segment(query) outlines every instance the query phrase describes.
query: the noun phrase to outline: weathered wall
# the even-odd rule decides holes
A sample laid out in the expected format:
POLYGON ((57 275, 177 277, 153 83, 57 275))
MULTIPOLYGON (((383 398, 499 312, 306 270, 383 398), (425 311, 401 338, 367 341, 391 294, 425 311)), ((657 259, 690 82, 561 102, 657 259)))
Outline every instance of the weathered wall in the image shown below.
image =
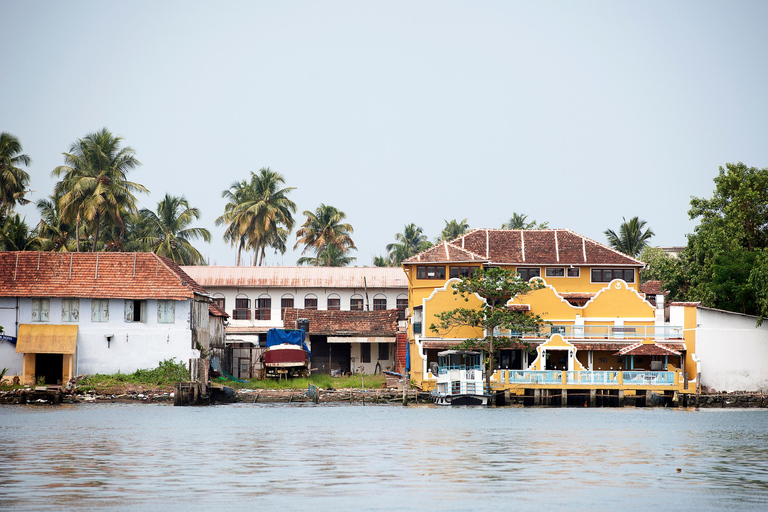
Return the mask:
MULTIPOLYGON (((0 371, 4 368, 8 368, 6 375, 7 378, 17 375, 21 375, 23 363, 23 355, 15 353, 15 346, 11 343, 7 341, 0 341, 0 371)), ((10 336, 17 337, 16 314, 16 298, 10 298, 0 297, 0 325, 4 330, 3 334, 10 336)))
POLYGON ((718 391, 768 391, 768 322, 757 328, 756 317, 697 307, 696 353, 702 364, 702 385, 718 391))

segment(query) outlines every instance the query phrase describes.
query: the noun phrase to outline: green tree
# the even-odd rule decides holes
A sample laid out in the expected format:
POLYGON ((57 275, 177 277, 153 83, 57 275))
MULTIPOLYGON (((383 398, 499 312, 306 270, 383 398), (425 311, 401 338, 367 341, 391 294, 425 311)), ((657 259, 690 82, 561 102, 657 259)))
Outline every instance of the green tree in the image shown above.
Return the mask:
POLYGON ((62 180, 55 185, 54 195, 59 197, 59 208, 61 215, 66 222, 75 224, 76 250, 80 251, 80 229, 82 222, 86 225, 92 240, 92 251, 98 250, 102 223, 115 228, 119 233, 124 233, 124 218, 127 213, 137 213, 135 193, 148 193, 147 189, 142 185, 127 180, 129 172, 141 164, 135 157, 135 152, 130 146, 121 147, 123 139, 104 128, 100 131, 90 134, 72 144, 68 153, 64 153, 65 165, 53 169, 52 176, 59 177, 63 175, 62 180))
POLYGON ((507 329, 517 334, 536 333, 545 321, 539 316, 508 308, 507 304, 512 298, 524 295, 532 291, 543 288, 543 283, 539 280, 524 282, 517 273, 506 268, 495 267, 477 270, 473 275, 452 284, 453 294, 458 295, 467 303, 472 296, 478 296, 483 300, 480 308, 462 307, 436 314, 439 323, 430 325, 430 330, 439 335, 449 333, 453 328, 470 327, 483 330, 485 336, 466 340, 462 344, 463 348, 484 350, 486 354, 486 389, 490 392, 490 379, 494 367, 493 363, 495 351, 519 343, 517 339, 507 336, 496 336, 498 329, 507 329))
POLYGON ((469 225, 466 218, 458 222, 456 219, 450 221, 444 220, 445 226, 438 241, 449 241, 457 238, 466 233, 469 228, 469 225))
POLYGON ((55 196, 51 196, 47 199, 42 199, 36 202, 36 206, 41 219, 37 227, 37 231, 40 241, 42 250, 56 252, 69 252, 75 250, 75 246, 74 240, 71 235, 71 228, 62 218, 60 213, 58 200, 55 196))
POLYGON ((190 227, 192 223, 200 218, 200 213, 199 209, 191 207, 185 196, 177 197, 166 194, 162 200, 158 202, 156 212, 146 209, 139 211, 143 221, 143 229, 147 230, 143 235, 142 250, 149 251, 172 260, 179 265, 190 265, 203 264, 205 260, 202 255, 192 244, 191 240, 202 239, 206 242, 210 242, 211 234, 206 228, 190 227))
POLYGON ((535 220, 531 221, 527 221, 528 216, 524 214, 520 214, 513 212, 512 216, 507 222, 502 224, 502 229, 528 230, 529 229, 547 229, 549 223, 545 222, 539 223, 535 220))
POLYGON ((28 166, 32 163, 29 156, 22 153, 23 149, 18 139, 9 133, 3 132, 0 136, 0 220, 12 211, 16 205, 23 205, 29 202, 25 197, 29 187, 30 175, 18 166, 28 166))
POLYGON ((342 222, 346 217, 345 213, 330 205, 321 204, 314 212, 308 211, 302 212, 306 216, 306 220, 296 233, 297 240, 294 249, 304 244, 302 255, 311 250, 317 255, 316 261, 324 261, 326 266, 331 266, 332 257, 335 253, 337 259, 345 257, 349 251, 356 248, 350 236, 355 231, 350 224, 342 222), (333 246, 335 250, 327 250, 333 246))
POLYGON ((609 228, 604 233, 607 238, 609 246, 617 250, 634 258, 637 258, 643 249, 647 246, 649 239, 655 235, 650 228, 642 230, 648 223, 635 217, 627 221, 623 217, 623 222, 620 227, 618 234, 609 228))
POLYGON ((224 240, 238 248, 236 264, 240 265, 242 249, 252 249, 257 253, 253 263, 259 265, 263 263, 267 247, 272 247, 276 252, 285 253, 287 236, 294 226, 293 214, 296 210, 296 204, 287 196, 296 187, 283 187, 285 179, 282 175, 268 168, 261 168, 258 174, 251 171, 250 181, 234 182, 228 190, 223 191, 222 196, 228 200, 224 214, 216 219, 216 225, 226 225, 224 240))
POLYGON ((36 232, 30 229, 26 222, 17 214, 6 217, 0 231, 0 250, 9 251, 37 251, 41 250, 41 244, 36 232))
POLYGON ((373 263, 375 267, 390 267, 392 266, 392 262, 385 256, 378 255, 374 257, 374 259, 373 263))
POLYGON ((423 229, 412 223, 405 226, 403 232, 395 234, 395 242, 391 243, 386 246, 390 260, 394 266, 399 266, 404 260, 413 256, 427 249, 432 245, 423 233, 423 229))
POLYGON ((302 257, 297 261, 297 265, 325 266, 330 267, 341 267, 349 265, 357 259, 355 257, 351 257, 341 252, 335 245, 328 245, 314 257, 302 257))
POLYGON ((668 300, 673 301, 685 300, 689 286, 688 278, 687 257, 684 252, 676 257, 669 255, 663 249, 647 246, 643 250, 638 258, 648 266, 640 272, 641 282, 656 281, 660 281, 664 289, 670 292, 668 300))

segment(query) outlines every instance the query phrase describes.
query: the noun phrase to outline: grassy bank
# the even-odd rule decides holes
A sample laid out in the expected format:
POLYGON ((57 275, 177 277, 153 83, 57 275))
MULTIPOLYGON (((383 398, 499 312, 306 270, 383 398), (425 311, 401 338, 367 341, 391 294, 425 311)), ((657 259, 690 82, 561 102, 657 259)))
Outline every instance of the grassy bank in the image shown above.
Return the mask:
POLYGON ((97 374, 85 376, 77 385, 77 389, 84 392, 93 391, 100 393, 113 393, 121 390, 139 388, 172 388, 176 382, 189 380, 189 371, 184 363, 172 359, 159 362, 158 367, 151 369, 140 369, 130 374, 97 374))
POLYGON ((355 388, 359 389, 363 387, 370 389, 383 388, 385 381, 385 375, 367 375, 363 376, 357 375, 345 377, 334 377, 324 374, 316 374, 308 378, 285 379, 281 380, 269 379, 265 379, 261 380, 255 379, 245 382, 240 382, 229 380, 215 379, 213 382, 239 389, 307 389, 310 383, 322 389, 335 388, 333 389, 355 388))

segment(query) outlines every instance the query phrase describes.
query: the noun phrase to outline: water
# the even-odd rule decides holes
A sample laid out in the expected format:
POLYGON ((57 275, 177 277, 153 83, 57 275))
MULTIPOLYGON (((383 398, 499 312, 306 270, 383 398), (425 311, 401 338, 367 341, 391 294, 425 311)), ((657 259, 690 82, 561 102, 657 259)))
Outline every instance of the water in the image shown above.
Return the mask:
POLYGON ((526 509, 667 510, 768 510, 768 410, 731 410, 499 408, 495 409, 344 405, 242 404, 198 408, 143 404, 83 404, 56 407, 0 406, 0 510, 347 510, 502 510, 526 509))

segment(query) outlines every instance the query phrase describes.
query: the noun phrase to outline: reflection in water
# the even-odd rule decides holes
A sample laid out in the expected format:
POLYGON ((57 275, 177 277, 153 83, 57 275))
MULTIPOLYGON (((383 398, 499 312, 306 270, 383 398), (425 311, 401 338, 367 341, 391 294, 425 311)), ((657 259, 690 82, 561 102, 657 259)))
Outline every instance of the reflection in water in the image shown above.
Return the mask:
POLYGON ((337 406, 246 404, 200 408, 181 408, 144 404, 90 404, 58 407, 0 406, 0 508, 5 510, 116 509, 260 508, 305 509, 351 508, 358 510, 418 509, 471 510, 489 506, 508 508, 635 508, 647 507, 712 510, 734 505, 742 509, 764 509, 768 504, 768 411, 636 409, 497 409, 379 406, 337 406))

